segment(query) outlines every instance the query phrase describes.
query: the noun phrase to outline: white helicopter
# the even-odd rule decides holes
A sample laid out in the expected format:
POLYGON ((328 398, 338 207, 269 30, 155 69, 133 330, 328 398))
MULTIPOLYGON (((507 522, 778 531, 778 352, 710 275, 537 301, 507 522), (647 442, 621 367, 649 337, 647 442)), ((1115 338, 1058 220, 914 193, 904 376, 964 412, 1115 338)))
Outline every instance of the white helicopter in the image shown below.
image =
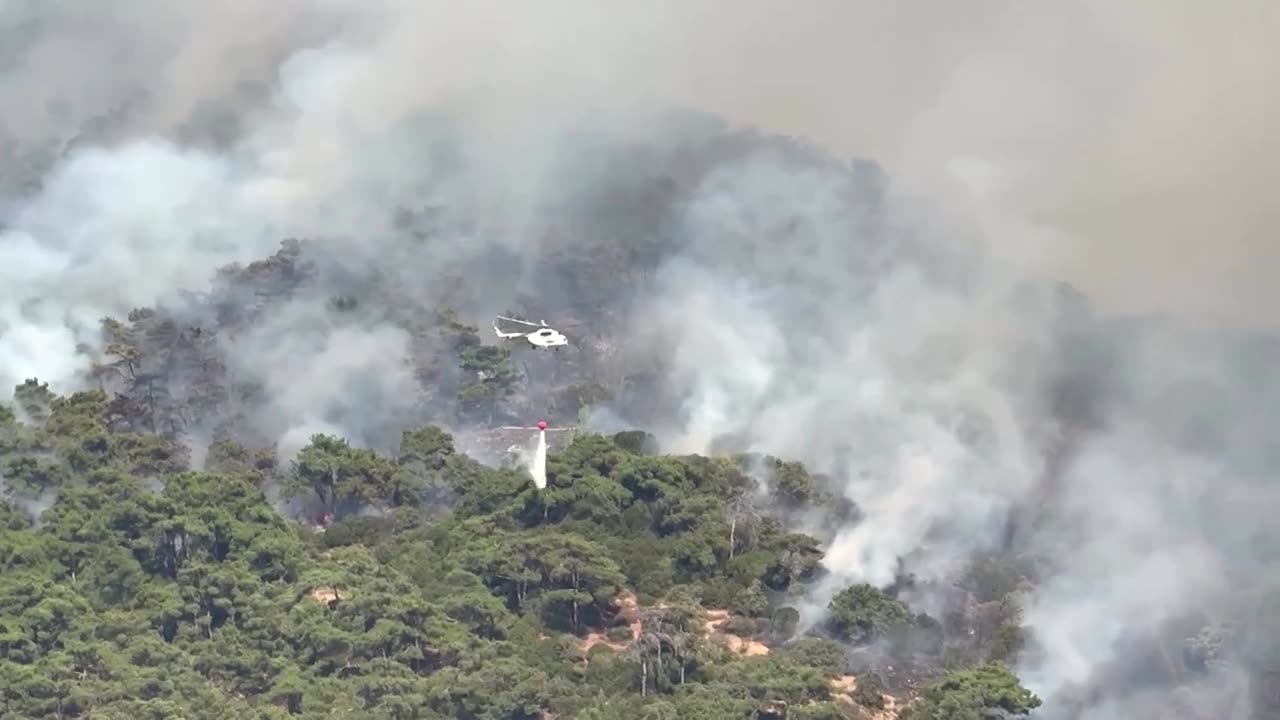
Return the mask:
POLYGON ((550 349, 567 345, 568 343, 567 337, 558 331, 548 326, 546 322, 537 323, 501 316, 497 316, 492 327, 499 338, 512 339, 522 337, 535 347, 542 349, 550 349), (537 328, 531 331, 526 330, 504 331, 500 329, 497 320, 537 328))

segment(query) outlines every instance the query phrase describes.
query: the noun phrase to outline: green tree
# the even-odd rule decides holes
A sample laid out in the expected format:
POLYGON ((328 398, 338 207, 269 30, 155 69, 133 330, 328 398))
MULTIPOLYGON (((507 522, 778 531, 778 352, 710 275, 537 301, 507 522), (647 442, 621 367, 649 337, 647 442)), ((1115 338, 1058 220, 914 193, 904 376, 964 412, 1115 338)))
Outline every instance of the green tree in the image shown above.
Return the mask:
POLYGON ((885 707, 884 690, 883 683, 878 675, 871 673, 858 675, 856 686, 852 695, 855 702, 872 710, 880 710, 885 707))
POLYGON ((36 378, 29 378, 15 388, 14 393, 14 402, 27 421, 37 426, 41 426, 45 424, 51 415, 53 403, 57 396, 48 389, 48 384, 40 381, 36 378))
POLYGON ((866 584, 856 584, 838 593, 828 604, 829 615, 827 625, 833 634, 841 639, 860 644, 869 643, 907 625, 911 619, 910 613, 904 604, 888 596, 873 586, 866 584))
POLYGON ((1022 686, 1016 676, 1004 664, 988 663, 971 669, 951 671, 943 678, 927 687, 916 702, 910 705, 900 716, 901 720, 987 720, 997 712, 1010 716, 1025 716, 1042 704, 1040 698, 1022 686))
POLYGON ((375 503, 393 507, 412 500, 411 489, 405 485, 406 478, 397 473, 393 464, 369 450, 353 448, 345 440, 331 436, 319 434, 312 436, 310 443, 300 451, 285 482, 285 490, 291 497, 311 493, 327 512, 334 513, 345 507, 375 503))

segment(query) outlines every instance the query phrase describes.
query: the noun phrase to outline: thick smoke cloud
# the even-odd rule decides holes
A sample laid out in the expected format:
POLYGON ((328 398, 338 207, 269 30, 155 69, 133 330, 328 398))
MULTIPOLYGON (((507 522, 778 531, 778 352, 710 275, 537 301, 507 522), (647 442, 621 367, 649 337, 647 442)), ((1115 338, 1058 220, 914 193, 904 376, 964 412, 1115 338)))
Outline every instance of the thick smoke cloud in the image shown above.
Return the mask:
MULTIPOLYGON (((890 177, 796 162, 782 149, 734 156, 693 184, 664 221, 680 250, 662 261, 633 310, 634 352, 655 354, 678 410, 655 428, 670 450, 703 451, 726 435, 747 448, 801 458, 840 479, 866 520, 832 532, 829 564, 837 580, 892 581, 900 556, 923 579, 950 577, 973 551, 1008 543, 1051 560, 1027 610, 1041 653, 1022 671, 1053 708, 1076 684, 1099 683, 1103 693, 1079 715, 1097 720, 1154 707, 1160 694, 1099 678, 1127 656, 1128 639, 1257 587, 1275 540, 1258 532, 1280 497, 1264 480, 1279 457, 1262 428, 1274 425, 1276 352, 1212 328, 1275 329, 1276 208, 1263 195, 1277 178, 1275 37, 1280 7, 1252 0, 1212 9, 1192 2, 1058 3, 1052 9, 998 0, 965 4, 769 0, 652 2, 625 8, 568 0, 532 4, 352 1, 194 4, 137 0, 100 11, 75 2, 0 3, 3 180, 0 184, 0 385, 37 375, 60 391, 76 388, 97 351, 97 320, 205 288, 216 266, 265 257, 283 236, 316 237, 324 281, 337 288, 390 282, 431 307, 448 272, 466 269, 477 308, 498 311, 519 294, 556 285, 536 273, 540 256, 555 249, 546 220, 638 170, 593 157, 592 143, 694 144, 702 132, 658 123, 651 109, 674 103, 810 138, 842 154, 874 158, 890 177), (445 206, 455 241, 410 250, 385 243, 395 206, 445 206), (1162 312, 1159 329, 1135 330, 1110 316, 1162 312), (1087 293, 1087 305, 1058 291, 1057 278, 1087 293), (1008 533, 1008 513, 1034 518, 1008 533)), ((270 390, 250 418, 288 447, 325 428, 371 443, 420 404, 408 365, 410 338, 372 315, 338 326, 320 311, 320 294, 284 304, 248 333, 225 339, 239 377, 270 390)), ((1233 674, 1190 693, 1239 686, 1233 674)))
MULTIPOLYGON (((1003 249, 1044 266, 1110 303, 1266 322, 1272 284, 1264 269, 1277 259, 1263 233, 1278 213, 1263 197, 1278 164, 1269 131, 1280 101, 1269 89, 1276 62, 1268 42, 1280 25, 1280 9, 1259 0, 1210 9, 1192 2, 1059 3, 1050 11, 997 0, 947 10, 932 3, 815 2, 800 10, 777 0, 751 0, 728 13, 710 0, 654 3, 623 9, 565 0, 521 10, 502 3, 313 2, 221 3, 216 8, 136 0, 108 13, 73 3, 6 3, 2 11, 8 57, 0 83, 8 134, 20 140, 58 133, 62 141, 83 129, 86 121, 115 111, 121 129, 172 130, 192 121, 199 108, 225 110, 245 126, 262 120, 232 112, 255 106, 286 60, 304 46, 325 59, 347 47, 348 59, 327 60, 336 105, 289 118, 275 139, 307 151, 278 150, 273 162, 300 172, 350 162, 341 142, 351 128, 370 132, 399 124, 410 110, 449 100, 495 128, 523 128, 525 138, 594 107, 628 108, 645 99, 666 99, 812 137, 837 150, 876 158, 896 175, 958 179, 982 202, 1003 249)), ((497 148, 493 160, 515 171, 528 166, 497 148)))
POLYGON ((59 389, 71 387, 88 358, 79 346, 94 344, 102 316, 121 317, 136 307, 173 299, 176 292, 207 286, 211 267, 269 252, 278 242, 233 165, 223 158, 161 142, 143 141, 114 152, 93 148, 74 153, 45 178, 42 190, 15 213, 0 238, 0 280, 6 289, 0 305, 0 379, 7 387, 37 375, 59 389))

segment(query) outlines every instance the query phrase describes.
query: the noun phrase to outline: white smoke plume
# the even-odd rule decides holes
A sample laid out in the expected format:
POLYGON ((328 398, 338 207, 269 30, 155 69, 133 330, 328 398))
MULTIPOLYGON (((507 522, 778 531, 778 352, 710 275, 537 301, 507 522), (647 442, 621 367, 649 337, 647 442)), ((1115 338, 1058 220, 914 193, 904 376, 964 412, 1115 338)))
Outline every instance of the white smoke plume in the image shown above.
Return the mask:
POLYGON ((87 360, 77 345, 94 343, 102 316, 127 314, 133 308, 172 298, 176 292, 207 287, 211 267, 268 253, 279 242, 234 167, 223 158, 161 142, 142 141, 117 151, 88 148, 71 156, 45 179, 43 190, 13 216, 0 238, 0 280, 6 289, 0 308, 0 383, 11 386, 37 374, 57 392, 72 387, 87 360))
MULTIPOLYGON (((369 284, 361 269, 399 267, 395 281, 419 292, 426 313, 445 267, 483 268, 468 279, 493 309, 545 282, 531 270, 546 241, 542 220, 638 168, 601 164, 577 129, 677 148, 689 133, 655 123, 649 109, 669 101, 812 139, 838 152, 876 159, 894 180, 851 180, 844 163, 796 165, 781 150, 737 156, 699 180, 668 221, 687 246, 662 264, 640 302, 637 327, 667 371, 665 395, 684 398, 679 415, 655 430, 672 450, 705 450, 719 435, 741 437, 749 448, 802 459, 837 476, 867 518, 837 532, 828 559, 837 578, 887 583, 903 554, 923 577, 954 574, 972 550, 1001 544, 1009 511, 1043 514, 1015 540, 1055 559, 1027 612, 1046 656, 1025 675, 1049 702, 1123 656, 1121 637, 1213 603, 1266 568, 1263 508, 1280 506, 1265 478, 1277 459, 1262 428, 1274 425, 1275 373, 1242 342, 1210 331, 1187 342, 1100 325, 1105 359, 1081 358, 1069 306, 1044 279, 1063 279, 1085 292, 1101 316, 1161 312, 1177 334, 1191 327, 1276 328, 1277 206, 1268 199, 1280 158, 1272 132, 1280 105, 1272 40, 1280 26, 1280 7, 1257 0, 1214 6, 1186 2, 1072 0, 1050 8, 993 0, 946 8, 937 3, 664 1, 621 7, 579 0, 536 3, 356 1, 192 4, 137 0, 104 12, 73 2, 0 3, 0 100, 6 108, 0 193, 0 384, 37 376, 61 393, 78 386, 97 351, 97 321, 205 287, 218 265, 260 259, 285 236, 319 237, 330 264, 369 284), (447 204, 480 225, 405 256, 381 242, 397 205, 447 204), (483 262, 496 246, 513 267, 499 272, 483 262), (1083 425, 1057 405, 1085 405, 1083 425)), ((360 327, 325 325, 314 298, 298 298, 249 334, 229 340, 241 379, 271 389, 255 420, 292 446, 319 429, 371 439, 413 409, 406 337, 368 317, 360 327)), ((1145 706, 1146 696, 1120 688, 1084 718, 1145 706)))

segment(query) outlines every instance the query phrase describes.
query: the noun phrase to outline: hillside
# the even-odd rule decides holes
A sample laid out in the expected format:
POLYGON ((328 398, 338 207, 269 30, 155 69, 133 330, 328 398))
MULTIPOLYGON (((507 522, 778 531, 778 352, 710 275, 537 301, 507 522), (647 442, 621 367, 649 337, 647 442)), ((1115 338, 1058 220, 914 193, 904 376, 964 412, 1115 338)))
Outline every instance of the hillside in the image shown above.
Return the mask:
MULTIPOLYGON (((83 245, 68 249, 50 241, 31 278, 17 274, 0 316, 0 371, 18 383, 0 431, 5 536, 0 544, 0 717, 134 718, 161 717, 588 718, 935 718, 997 706, 1016 715, 1039 702, 1019 682, 1050 692, 1037 714, 1052 720, 1167 713, 1202 719, 1263 706, 1274 683, 1277 629, 1264 621, 1280 594, 1268 573, 1275 556, 1272 412, 1279 344, 1272 337, 1190 332, 1173 321, 1103 318, 1070 287, 1003 275, 961 232, 937 234, 925 209, 890 198, 887 177, 868 161, 843 162, 806 143, 677 113, 641 136, 571 135, 557 177, 533 208, 486 195, 446 158, 428 166, 437 189, 377 206, 368 230, 250 243, 268 234, 251 222, 228 229, 238 260, 167 244, 187 231, 185 220, 127 246, 66 230, 83 245), (553 437, 546 490, 538 492, 507 451, 539 417, 574 432, 553 437), (553 353, 498 341, 486 325, 494 313, 549 320, 572 344, 553 353)), ((12 220, 21 231, 41 232, 84 184, 64 168, 12 220)), ((150 228, 126 196, 99 210, 95 227, 150 228)), ((447 124, 417 131, 443 148, 465 145, 466 133, 447 124)), ((162 147, 143 153, 148 162, 179 162, 162 147)), ((26 247, 18 230, 0 235, 5 247, 26 247)))
MULTIPOLYGON (((520 472, 488 468, 455 451, 450 435, 431 425, 404 433, 394 456, 359 450, 334 437, 315 436, 290 464, 223 439, 211 446, 202 469, 190 469, 186 449, 152 432, 111 428, 114 406, 101 390, 59 398, 30 383, 0 424, 5 482, 11 491, 0 537, 0 692, 4 718, 245 718, 354 716, 376 718, 747 718, 779 713, 791 718, 884 717, 880 693, 852 689, 845 648, 881 642, 891 655, 922 663, 920 682, 962 656, 976 663, 1015 652, 1016 616, 996 634, 949 629, 865 585, 837 597, 830 622, 797 639, 792 603, 821 570, 818 541, 785 529, 760 511, 772 503, 824 503, 817 480, 793 466, 784 498, 768 495, 738 460, 646 455, 640 434, 582 435, 549 462, 549 488, 538 493, 520 472), (330 509, 337 517, 320 531, 281 514, 282 502, 330 509)), ((969 704, 1025 708, 1036 704, 999 665, 948 690, 963 674, 948 674, 937 692, 969 704)))
MULTIPOLYGON (((1071 271, 1016 255, 1077 256, 1056 225, 1135 227, 1161 215, 1131 193, 1223 219, 1222 172, 1203 173, 1213 190, 1165 202, 1168 174, 1144 166, 1171 153, 1132 152, 1142 169, 1103 189, 1113 148, 1046 142, 1074 157, 1040 161, 965 91, 945 92, 955 124, 927 92, 892 122, 935 167, 884 154, 885 166, 703 112, 646 105, 687 74, 672 33, 642 33, 617 10, 579 1, 568 23, 541 8, 520 17, 509 4, 478 5, 475 64, 442 63, 429 37, 456 36, 445 3, 152 3, 107 10, 78 3, 11 3, 0 12, 0 94, 11 106, 0 140, 0 720, 25 717, 746 718, 982 719, 1033 712, 1036 720, 1280 718, 1279 440, 1280 338, 1266 323, 1204 323, 1191 296, 1265 319, 1274 303, 1212 296, 1249 279, 1194 262, 1195 294, 1162 274, 1175 251, 1131 255, 1105 242, 1071 271), (633 60, 672 59, 673 76, 639 89, 582 50, 582 41, 613 36, 633 60), (500 28, 530 54, 559 53, 591 86, 555 93, 557 73, 535 63, 504 84, 511 57, 478 37, 500 28), (570 341, 552 353, 495 337, 494 315, 546 320, 570 341), (538 418, 554 427, 546 490, 537 491, 518 463, 538 418), (1025 168, 1006 175, 986 153, 923 136, 988 129, 1025 168), (1032 207, 992 207, 994 195, 1066 172, 1032 207), (1065 279, 1128 281, 1135 302, 1082 293, 1065 279)), ((1265 280, 1266 257, 1197 222, 1155 223, 1153 242, 1185 230, 1265 280)), ((702 57, 708 40, 739 33, 716 3, 691 12, 715 31, 683 40, 702 57)), ((730 59, 743 101, 791 112, 789 99, 756 101, 757 78, 738 69, 756 51, 730 59)), ((901 83, 843 94, 869 119, 901 83)), ((875 147, 874 133, 825 117, 826 100, 811 109, 854 147, 875 147)), ((1093 97, 1071 128, 1103 118, 1093 97)), ((781 87, 822 91, 779 71, 781 87)))

